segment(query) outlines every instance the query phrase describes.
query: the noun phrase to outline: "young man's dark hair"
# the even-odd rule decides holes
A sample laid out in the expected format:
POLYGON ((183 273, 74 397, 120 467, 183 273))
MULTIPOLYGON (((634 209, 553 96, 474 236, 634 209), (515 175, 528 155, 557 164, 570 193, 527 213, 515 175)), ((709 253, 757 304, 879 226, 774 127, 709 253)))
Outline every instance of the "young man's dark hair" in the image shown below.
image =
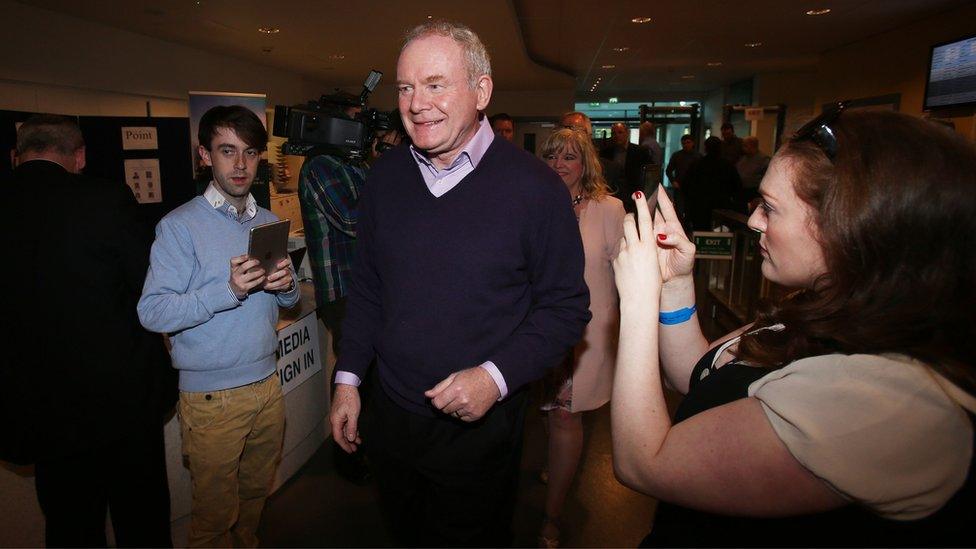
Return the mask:
POLYGON ((268 136, 264 125, 253 111, 243 106, 237 105, 230 106, 217 106, 207 111, 200 120, 198 134, 199 144, 209 150, 212 140, 216 134, 218 128, 228 128, 234 131, 240 139, 250 146, 263 151, 267 147, 268 136))
POLYGON ((734 130, 734 126, 730 123, 728 122, 726 122, 721 125, 721 129, 723 130, 728 129, 734 130))
POLYGON ((27 152, 40 152, 54 151, 67 156, 86 145, 76 119, 68 116, 48 114, 39 114, 30 117, 18 128, 16 146, 18 155, 22 155, 27 152))
POLYGON ((693 137, 689 134, 684 134, 680 139, 681 142, 690 141, 694 141, 694 137, 693 137))

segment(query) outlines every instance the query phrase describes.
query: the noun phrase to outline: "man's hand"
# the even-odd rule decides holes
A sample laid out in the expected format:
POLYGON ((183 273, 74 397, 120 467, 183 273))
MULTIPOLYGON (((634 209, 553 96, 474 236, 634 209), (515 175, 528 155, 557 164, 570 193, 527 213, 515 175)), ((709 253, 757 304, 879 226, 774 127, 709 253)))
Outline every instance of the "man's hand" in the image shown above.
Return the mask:
POLYGON ((453 373, 429 390, 424 393, 426 397, 431 398, 433 405, 446 414, 451 415, 463 421, 470 422, 476 421, 483 417, 500 396, 499 389, 490 375, 484 368, 474 367, 453 373))
POLYGON ((230 263, 231 271, 229 283, 231 289, 237 298, 240 300, 246 297, 250 290, 262 284, 265 280, 264 271, 258 267, 260 263, 257 259, 250 259, 246 254, 231 258, 230 263))
POLYGON ((362 442, 358 430, 358 422, 361 406, 358 388, 354 386, 345 384, 337 384, 334 395, 330 415, 330 420, 333 438, 342 449, 348 453, 354 453, 362 442))
POLYGON ((293 286, 293 278, 290 271, 291 263, 290 258, 286 258, 276 263, 276 270, 268 276, 264 285, 263 289, 270 292, 283 291, 290 291, 293 286))

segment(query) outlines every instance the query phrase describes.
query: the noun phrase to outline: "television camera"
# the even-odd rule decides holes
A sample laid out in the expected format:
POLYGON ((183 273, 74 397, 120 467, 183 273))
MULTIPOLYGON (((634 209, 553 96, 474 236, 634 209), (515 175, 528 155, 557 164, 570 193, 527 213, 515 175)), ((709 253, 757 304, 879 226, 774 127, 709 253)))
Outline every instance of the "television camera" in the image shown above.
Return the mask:
POLYGON ((399 122, 389 113, 366 107, 367 99, 381 79, 383 72, 371 70, 363 85, 363 89, 357 101, 338 105, 333 96, 323 95, 319 100, 289 107, 275 105, 273 135, 288 138, 281 151, 288 155, 311 156, 322 154, 336 154, 353 159, 365 159, 377 131, 395 128, 399 122), (342 106, 361 106, 361 111, 352 118, 345 115, 342 106))

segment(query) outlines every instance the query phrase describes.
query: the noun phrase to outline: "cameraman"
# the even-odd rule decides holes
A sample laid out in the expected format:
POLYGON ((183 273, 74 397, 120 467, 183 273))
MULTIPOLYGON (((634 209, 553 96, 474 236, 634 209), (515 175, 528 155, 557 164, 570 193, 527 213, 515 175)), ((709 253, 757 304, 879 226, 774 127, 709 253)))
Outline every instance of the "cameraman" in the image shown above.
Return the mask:
MULTIPOLYGON (((341 150, 324 147, 317 154, 308 156, 301 169, 299 179, 299 195, 307 248, 312 269, 318 316, 330 333, 333 351, 337 357, 340 352, 341 328, 356 242, 356 224, 358 217, 358 202, 368 168, 367 159, 375 158, 385 150, 398 143, 402 129, 376 130, 376 137, 365 154, 353 156, 341 150)), ((339 118, 354 119, 363 109, 355 96, 340 92, 323 98, 323 115, 339 118)), ((337 456, 337 469, 346 479, 363 484, 369 477, 360 454, 351 456, 340 451, 337 456)), ((399 115, 390 117, 397 125, 401 124, 399 115)))
MULTIPOLYGON (((337 355, 349 273, 352 263, 356 235, 355 226, 358 216, 357 204, 362 186, 365 182, 367 165, 361 160, 353 158, 341 151, 323 147, 316 155, 310 155, 303 164, 299 178, 299 195, 307 248, 312 269, 318 315, 331 334, 333 352, 337 355)), ((353 119, 362 108, 351 95, 337 93, 323 97, 323 115, 336 118, 353 119)))

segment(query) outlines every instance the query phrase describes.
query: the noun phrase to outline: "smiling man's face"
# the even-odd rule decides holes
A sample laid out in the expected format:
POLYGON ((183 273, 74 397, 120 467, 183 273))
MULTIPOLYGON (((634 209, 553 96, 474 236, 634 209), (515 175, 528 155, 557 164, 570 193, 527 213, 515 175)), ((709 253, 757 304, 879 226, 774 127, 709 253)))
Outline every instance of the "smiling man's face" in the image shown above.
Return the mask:
POLYGON ((489 75, 481 75, 472 87, 461 46, 448 36, 428 35, 417 39, 408 44, 401 54, 397 66, 398 105, 405 128, 412 140, 414 147, 425 152, 434 164, 440 167, 448 166, 477 131, 479 112, 487 106, 493 85, 489 75))

